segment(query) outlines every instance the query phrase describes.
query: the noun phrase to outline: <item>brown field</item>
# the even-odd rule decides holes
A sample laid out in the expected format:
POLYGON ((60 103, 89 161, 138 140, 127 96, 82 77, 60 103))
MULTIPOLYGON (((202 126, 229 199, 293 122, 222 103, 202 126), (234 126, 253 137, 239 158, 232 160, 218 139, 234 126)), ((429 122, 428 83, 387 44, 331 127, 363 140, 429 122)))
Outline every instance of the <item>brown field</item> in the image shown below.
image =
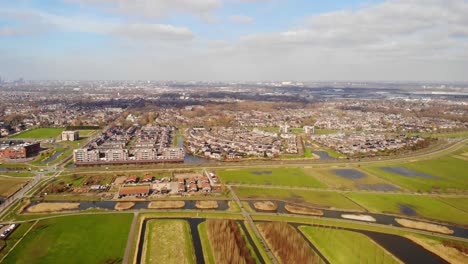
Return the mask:
POLYGON ((154 202, 150 202, 150 203, 148 206, 149 209, 179 209, 184 207, 185 206, 185 202, 183 201, 152 201, 154 202))
POLYGON ((275 203, 271 201, 257 201, 259 202, 255 202, 254 205, 255 209, 265 211, 275 211, 278 209, 278 205, 275 203))
POLYGON ((444 226, 422 222, 415 221, 404 219, 395 219, 396 222, 405 227, 416 229, 423 230, 445 234, 452 234, 455 232, 454 231, 444 226))
POLYGON ((201 200, 196 202, 196 207, 200 209, 214 209, 218 208, 218 202, 216 201, 205 201, 201 200))
POLYGON ((65 210, 78 209, 80 205, 80 203, 40 203, 32 206, 27 209, 27 212, 32 213, 44 213, 59 212, 65 210))
POLYGON ((234 263, 247 264, 253 264, 255 262, 240 231, 239 225, 233 220, 221 220, 207 219, 207 232, 213 251, 215 259, 215 263, 226 264, 234 263))
POLYGON ((127 210, 133 208, 133 206, 136 204, 133 202, 119 202, 115 205, 115 209, 118 210, 127 210))
POLYGON ((272 222, 270 223, 264 223, 258 224, 259 229, 271 249, 280 263, 319 263, 320 259, 312 250, 300 234, 291 226, 286 223, 280 222, 272 222))
POLYGON ((6 198, 10 196, 20 189, 20 188, 28 182, 29 181, 24 179, 10 178, 0 178, 0 197, 6 198))
POLYGON ((306 207, 300 206, 293 204, 286 204, 285 207, 286 210, 291 213, 296 214, 308 215, 321 216, 324 214, 322 210, 315 209, 306 207))
POLYGON ((438 241, 417 236, 411 235, 407 235, 406 237, 427 250, 432 252, 450 263, 457 264, 463 264, 468 263, 468 254, 464 253, 456 248, 448 246, 443 244, 438 241))

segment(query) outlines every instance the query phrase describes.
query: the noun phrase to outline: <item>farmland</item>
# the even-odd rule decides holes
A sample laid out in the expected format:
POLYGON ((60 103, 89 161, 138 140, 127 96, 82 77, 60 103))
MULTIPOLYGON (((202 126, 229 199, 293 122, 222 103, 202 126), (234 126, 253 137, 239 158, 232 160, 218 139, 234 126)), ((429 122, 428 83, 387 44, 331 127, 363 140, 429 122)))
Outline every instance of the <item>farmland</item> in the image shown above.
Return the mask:
POLYGON ((132 214, 119 214, 117 215, 95 215, 73 216, 43 220, 39 221, 22 241, 7 257, 3 263, 114 263, 121 262, 123 256, 132 217, 132 214))
POLYGON ((371 212, 378 213, 384 213, 401 214, 414 217, 420 217, 429 219, 445 221, 450 223, 463 224, 467 224, 468 213, 457 209, 433 197, 410 195, 380 194, 349 193, 345 195, 371 212))
POLYGON ((313 170, 309 169, 307 170, 314 174, 317 178, 333 189, 346 190, 357 190, 361 189, 374 190, 379 190, 383 191, 388 190, 398 190, 400 187, 393 185, 389 182, 376 176, 365 173, 357 169, 345 169, 339 168, 337 169, 317 169, 313 170), (336 171, 351 172, 355 172, 363 174, 362 177, 353 178, 353 177, 340 176, 336 174, 336 171))
POLYGON ((183 220, 150 220, 147 225, 147 229, 145 243, 143 251, 144 263, 195 263, 195 258, 190 228, 187 222, 183 220))
POLYGON ((20 189, 22 185, 26 184, 28 182, 26 179, 16 178, 4 178, 0 177, 0 197, 8 197, 13 194, 18 190, 20 189))
POLYGON ((249 249, 238 224, 233 220, 215 220, 209 219, 207 222, 207 231, 211 247, 214 253, 215 263, 256 263, 249 249))
POLYGON ((339 193, 315 191, 295 190, 259 188, 239 187, 234 187, 233 189, 241 199, 249 200, 250 199, 276 199, 322 208, 336 208, 346 210, 363 210, 363 208, 348 199, 339 193))
POLYGON ((327 228, 322 228, 307 226, 300 226, 300 231, 304 233, 307 237, 331 263, 399 263, 398 259, 386 251, 368 237, 362 234, 350 231, 327 228), (336 250, 338 248, 341 250, 336 250))
POLYGON ((277 222, 273 223, 262 223, 258 224, 259 229, 278 260, 282 263, 320 263, 320 257, 311 249, 307 243, 293 227, 285 223, 277 222))
POLYGON ((446 156, 435 159, 392 165, 391 167, 403 168, 408 169, 417 173, 422 173, 433 177, 406 176, 384 170, 380 167, 373 166, 365 168, 366 171, 394 183, 399 186, 415 191, 430 192, 460 192, 468 189, 468 182, 466 179, 466 175, 468 175, 467 162, 464 160, 449 156, 446 156))
POLYGON ((311 187, 321 188, 325 186, 311 175, 307 173, 301 168, 270 168, 266 169, 255 169, 233 170, 223 170, 217 171, 218 176, 226 183, 256 184, 263 185, 292 186, 311 187))
POLYGON ((64 130, 64 128, 36 128, 26 131, 25 131, 11 137, 11 138, 18 139, 18 138, 25 139, 38 139, 57 138, 64 130))

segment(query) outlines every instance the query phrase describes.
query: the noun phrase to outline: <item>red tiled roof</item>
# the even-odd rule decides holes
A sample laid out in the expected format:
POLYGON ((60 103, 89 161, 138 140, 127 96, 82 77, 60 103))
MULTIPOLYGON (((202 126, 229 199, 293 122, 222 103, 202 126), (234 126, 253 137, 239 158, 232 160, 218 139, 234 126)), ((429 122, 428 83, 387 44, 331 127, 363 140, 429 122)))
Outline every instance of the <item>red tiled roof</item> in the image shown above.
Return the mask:
POLYGON ((143 185, 141 186, 127 186, 121 187, 119 191, 119 195, 129 195, 144 194, 148 194, 150 190, 150 186, 148 185, 143 185))

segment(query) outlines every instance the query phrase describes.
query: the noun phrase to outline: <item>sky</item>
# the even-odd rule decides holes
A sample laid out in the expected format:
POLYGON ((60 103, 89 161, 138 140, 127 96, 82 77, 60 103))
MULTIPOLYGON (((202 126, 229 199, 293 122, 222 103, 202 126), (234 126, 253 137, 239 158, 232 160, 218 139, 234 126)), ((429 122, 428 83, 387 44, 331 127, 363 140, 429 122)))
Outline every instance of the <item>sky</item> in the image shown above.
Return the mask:
POLYGON ((468 81, 468 0, 336 0, 79 0, 0 0, 0 76, 9 79, 23 78, 31 80, 149 80, 207 81, 468 81))

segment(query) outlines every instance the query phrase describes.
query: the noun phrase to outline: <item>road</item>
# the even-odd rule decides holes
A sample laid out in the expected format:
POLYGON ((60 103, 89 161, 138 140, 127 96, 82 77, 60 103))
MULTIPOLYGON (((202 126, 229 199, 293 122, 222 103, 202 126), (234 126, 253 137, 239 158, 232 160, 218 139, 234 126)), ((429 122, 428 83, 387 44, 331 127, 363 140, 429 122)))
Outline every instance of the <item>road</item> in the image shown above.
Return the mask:
POLYGON ((262 235, 260 233, 258 229, 250 215, 245 209, 242 204, 236 193, 230 188, 232 187, 228 185, 227 187, 231 193, 234 199, 238 205, 244 218, 245 218, 251 227, 255 234, 262 244, 268 256, 272 262, 274 264, 278 264, 278 262, 268 246, 262 235))

